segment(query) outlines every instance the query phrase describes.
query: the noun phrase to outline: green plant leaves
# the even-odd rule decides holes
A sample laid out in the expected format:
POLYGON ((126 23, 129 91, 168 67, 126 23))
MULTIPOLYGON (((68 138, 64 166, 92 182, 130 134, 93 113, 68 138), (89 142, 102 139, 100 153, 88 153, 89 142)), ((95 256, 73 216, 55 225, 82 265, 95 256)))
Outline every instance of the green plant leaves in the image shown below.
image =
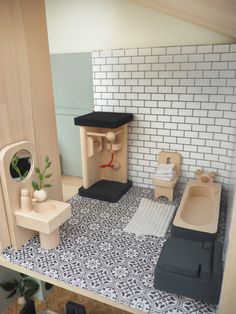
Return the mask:
POLYGON ((44 184, 45 179, 50 178, 52 175, 52 173, 46 173, 48 168, 52 165, 51 161, 50 161, 48 156, 46 156, 45 159, 45 165, 42 171, 41 171, 39 167, 35 167, 35 173, 37 174, 39 181, 39 183, 38 183, 34 181, 33 180, 32 185, 34 189, 35 190, 39 190, 43 188, 48 188, 52 186, 51 184, 44 184))
POLYGON ((23 278, 28 277, 26 274, 22 273, 20 273, 20 276, 23 278))
POLYGON ((24 292, 23 294, 26 299, 26 300, 33 296, 37 291, 39 287, 39 284, 34 280, 30 278, 25 278, 24 280, 23 278, 24 292))
POLYGON ((11 163, 13 167, 13 168, 17 167, 17 165, 19 161, 19 157, 15 154, 12 158, 11 163))
POLYGON ((0 287, 6 291, 10 292, 9 296, 8 294, 6 298, 8 299, 15 295, 17 291, 18 283, 18 281, 16 280, 13 282, 5 282, 0 284, 0 287))
POLYGON ((38 288, 39 286, 39 285, 36 281, 32 279, 27 277, 28 278, 23 279, 23 282, 26 288, 38 288))
POLYGON ((38 183, 37 183, 34 181, 32 181, 32 185, 35 191, 36 190, 40 190, 38 183))
POLYGON ((39 287, 35 288, 37 287, 28 289, 24 292, 24 296, 27 301, 29 298, 30 298, 37 292, 38 288, 39 287))
POLYGON ((4 282, 6 283, 2 283, 1 282, 0 287, 6 291, 11 291, 16 287, 15 283, 9 282, 4 282))
POLYGON ((15 295, 17 293, 17 289, 15 288, 6 298, 8 299, 15 295))
POLYGON ((18 287, 19 289, 20 295, 23 296, 25 291, 25 289, 24 284, 22 279, 19 283, 18 287))
POLYGON ((40 169, 37 167, 35 167, 35 170, 36 174, 40 174, 40 169))
POLYGON ((49 168, 51 166, 51 162, 48 162, 46 166, 46 168, 49 168))
POLYGON ((22 175, 20 168, 18 167, 18 163, 20 159, 18 155, 17 157, 16 153, 12 158, 11 161, 11 165, 12 167, 16 172, 22 181, 25 177, 26 176, 22 175))
POLYGON ((45 188, 49 188, 53 186, 50 184, 44 184, 43 187, 45 188))
POLYGON ((28 169, 23 175, 23 178, 26 178, 27 174, 28 176, 29 171, 28 169))
POLYGON ((16 278, 14 281, 15 282, 5 282, 0 284, 0 287, 6 291, 10 292, 8 296, 6 298, 8 299, 15 295, 17 293, 17 289, 19 289, 19 291, 20 295, 25 297, 25 299, 28 299, 34 295, 37 291, 39 287, 39 284, 33 279, 21 273, 20 274, 19 282, 16 278))

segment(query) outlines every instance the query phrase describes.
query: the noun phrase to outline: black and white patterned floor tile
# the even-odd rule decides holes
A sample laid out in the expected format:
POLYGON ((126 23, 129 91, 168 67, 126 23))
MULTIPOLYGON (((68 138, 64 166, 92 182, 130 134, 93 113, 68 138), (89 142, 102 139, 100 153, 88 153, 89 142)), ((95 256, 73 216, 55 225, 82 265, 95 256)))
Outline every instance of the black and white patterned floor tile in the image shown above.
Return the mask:
MULTIPOLYGON (((7 249, 3 252, 3 256, 10 261, 47 276, 74 286, 82 288, 110 299, 147 313, 178 314, 182 313, 203 314, 215 313, 216 307, 202 302, 157 290, 153 287, 154 269, 166 238, 159 238, 152 236, 129 234, 122 231, 137 209, 141 198, 155 199, 152 190, 143 188, 133 187, 115 204, 76 196, 70 200, 72 207, 73 217, 60 227, 61 244, 55 249, 47 251, 40 248, 39 239, 36 235, 19 250, 7 249)), ((222 221, 220 229, 220 238, 223 240, 225 217, 222 213, 222 221)), ((172 204, 178 205, 180 196, 172 204)), ((163 198, 159 202, 166 202, 163 198)))

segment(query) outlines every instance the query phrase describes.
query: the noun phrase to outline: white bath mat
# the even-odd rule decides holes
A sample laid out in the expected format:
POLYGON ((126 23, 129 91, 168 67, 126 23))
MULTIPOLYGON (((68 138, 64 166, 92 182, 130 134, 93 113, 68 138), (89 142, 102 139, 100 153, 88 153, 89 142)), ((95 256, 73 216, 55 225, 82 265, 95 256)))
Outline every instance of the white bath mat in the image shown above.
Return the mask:
POLYGON ((142 198, 139 207, 134 215, 124 230, 125 232, 138 234, 153 235, 159 237, 164 237, 167 231, 172 218, 175 211, 175 206, 171 204, 157 203, 159 202, 149 200, 149 199, 142 198))

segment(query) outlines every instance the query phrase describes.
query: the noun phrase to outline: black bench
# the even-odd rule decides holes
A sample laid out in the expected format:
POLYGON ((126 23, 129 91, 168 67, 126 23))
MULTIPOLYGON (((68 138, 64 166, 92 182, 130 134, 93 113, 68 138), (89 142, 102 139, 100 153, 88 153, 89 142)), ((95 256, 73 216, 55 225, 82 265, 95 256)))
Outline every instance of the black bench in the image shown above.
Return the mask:
POLYGON ((221 243, 217 241, 213 242, 199 242, 171 237, 165 243, 155 270, 154 283, 154 287, 158 289, 192 298, 201 300, 208 303, 214 304, 218 304, 222 279, 222 253, 223 247, 221 243))

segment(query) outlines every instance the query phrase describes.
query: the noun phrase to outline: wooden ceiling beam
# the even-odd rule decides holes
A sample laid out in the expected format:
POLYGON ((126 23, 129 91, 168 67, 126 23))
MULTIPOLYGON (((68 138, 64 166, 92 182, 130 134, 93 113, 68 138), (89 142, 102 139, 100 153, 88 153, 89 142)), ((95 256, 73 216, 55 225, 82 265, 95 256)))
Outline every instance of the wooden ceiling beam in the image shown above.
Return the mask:
POLYGON ((173 16, 187 21, 233 38, 236 38, 236 0, 130 0, 134 2, 156 10, 173 16))

